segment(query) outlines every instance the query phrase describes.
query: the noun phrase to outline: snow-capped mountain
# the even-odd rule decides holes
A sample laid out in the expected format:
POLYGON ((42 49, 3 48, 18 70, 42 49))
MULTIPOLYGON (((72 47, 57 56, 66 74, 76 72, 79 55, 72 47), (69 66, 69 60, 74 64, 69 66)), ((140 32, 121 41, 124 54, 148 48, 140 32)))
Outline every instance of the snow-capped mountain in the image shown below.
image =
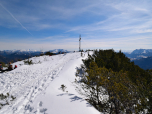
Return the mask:
MULTIPOLYGON (((0 51, 0 55, 13 54, 14 53, 19 54, 21 54, 34 53, 32 54, 36 53, 40 53, 43 51, 32 50, 34 49, 29 49, 25 50, 27 49, 18 50, 14 49, 16 50, 6 50, 0 51)), ((60 53, 65 52, 67 52, 65 53, 71 52, 63 49, 55 49, 53 50, 49 50, 49 52, 53 53, 57 53, 62 52, 60 53)), ((47 51, 46 50, 46 52, 47 52, 47 51)), ((44 53, 45 53, 45 52, 44 51, 44 53)))
POLYGON ((61 53, 59 52, 63 53, 64 52, 68 53, 71 52, 63 49, 53 49, 55 50, 50 50, 51 53, 61 53))
POLYGON ((0 51, 0 62, 8 63, 9 62, 13 60, 14 61, 16 61, 26 59, 30 57, 37 56, 35 55, 40 55, 41 53, 41 51, 32 50, 28 49, 30 50, 6 50, 0 51), (3 59, 4 58, 6 59, 3 59))
POLYGON ((146 69, 144 70, 149 69, 151 69, 152 67, 152 63, 151 65, 152 61, 152 49, 138 49, 134 50, 132 53, 128 54, 130 53, 124 53, 131 61, 135 61, 133 62, 141 68, 146 69))
POLYGON ((129 58, 131 59, 129 60, 135 60, 143 58, 146 58, 152 56, 152 49, 137 49, 135 50, 130 53, 123 53, 129 58))
MULTIPOLYGON (((6 50, 0 51, 0 55, 5 55, 12 54, 16 53, 14 54, 32 54, 33 55, 42 53, 42 51, 33 50, 29 49, 26 50, 24 49, 20 50, 6 50)), ((71 52, 63 49, 55 49, 53 50, 49 50, 49 52, 54 53, 59 53, 62 52, 60 53, 64 52, 68 53, 71 52)), ((47 52, 47 51, 46 50, 46 52, 47 52)), ((45 53, 45 52, 44 51, 44 53, 45 53)))
POLYGON ((152 49, 138 49, 134 50, 131 54, 145 54, 152 53, 152 49))
POLYGON ((42 52, 40 51, 28 49, 26 51, 25 49, 19 50, 14 49, 16 50, 6 50, 0 51, 0 54, 6 53, 6 54, 19 53, 29 53, 42 52))
MULTIPOLYGON (((40 51, 29 49, 26 50, 24 49, 20 50, 6 50, 0 51, 0 62, 8 63, 9 62, 13 60, 14 61, 16 61, 26 59, 30 57, 37 56, 41 54, 43 52, 41 51, 40 51), (3 58, 5 58, 5 62, 4 59, 3 58)), ((50 52, 56 54, 65 52, 63 53, 69 53, 69 51, 62 49, 53 49, 55 50, 50 50, 50 52)), ((47 50, 46 52, 48 52, 47 50)), ((45 55, 45 52, 44 53, 45 55)))

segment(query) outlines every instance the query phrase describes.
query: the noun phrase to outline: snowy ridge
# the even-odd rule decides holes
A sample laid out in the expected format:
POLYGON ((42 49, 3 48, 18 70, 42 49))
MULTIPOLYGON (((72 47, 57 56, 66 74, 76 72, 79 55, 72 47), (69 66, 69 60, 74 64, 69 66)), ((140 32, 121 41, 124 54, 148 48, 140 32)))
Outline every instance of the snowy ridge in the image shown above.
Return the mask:
POLYGON ((71 82, 73 82, 75 78, 76 66, 79 67, 82 62, 81 59, 80 53, 70 53, 66 54, 62 54, 54 56, 48 56, 34 57, 30 59, 36 64, 30 65, 24 65, 23 61, 17 62, 12 65, 18 65, 18 68, 12 71, 6 73, 0 74, 0 91, 1 93, 5 93, 9 92, 12 95, 16 97, 16 100, 11 103, 13 104, 7 105, 0 110, 0 114, 38 114, 42 113, 53 114, 60 114, 65 112, 65 114, 99 114, 99 112, 91 106, 92 107, 87 107, 87 102, 78 96, 81 96, 75 91, 75 87, 71 86, 71 82), (62 92, 59 88, 60 88, 61 84, 65 84, 68 88, 68 93, 66 93, 62 92), (69 97, 73 96, 75 96, 73 97, 71 102, 69 98, 69 97), (85 111, 82 111, 82 107, 83 109, 85 111), (69 92, 72 92, 72 94, 70 93, 69 92), (80 110, 76 109, 79 108, 80 110), (66 102, 67 106, 65 104, 66 102))

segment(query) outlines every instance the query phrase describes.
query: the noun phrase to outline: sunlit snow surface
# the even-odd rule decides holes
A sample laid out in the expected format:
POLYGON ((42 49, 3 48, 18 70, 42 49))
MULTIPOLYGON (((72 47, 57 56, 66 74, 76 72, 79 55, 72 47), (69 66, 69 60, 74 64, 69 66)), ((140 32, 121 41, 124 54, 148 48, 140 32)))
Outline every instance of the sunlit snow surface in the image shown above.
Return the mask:
POLYGON ((30 65, 24 65, 24 62, 22 61, 14 63, 13 66, 17 64, 18 68, 12 71, 6 73, 0 74, 0 93, 5 93, 9 92, 12 95, 16 97, 15 101, 14 101, 9 105, 4 106, 0 111, 0 114, 101 114, 96 109, 86 102, 80 94, 78 94, 73 85, 72 82, 74 82, 75 78, 76 67, 80 67, 82 63, 82 59, 86 58, 88 53, 84 54, 87 55, 83 58, 80 56, 81 54, 77 52, 78 53, 70 53, 52 56, 48 56, 34 57, 30 59, 36 64, 30 65), (66 87, 67 87, 64 93, 60 88, 63 83, 66 87))

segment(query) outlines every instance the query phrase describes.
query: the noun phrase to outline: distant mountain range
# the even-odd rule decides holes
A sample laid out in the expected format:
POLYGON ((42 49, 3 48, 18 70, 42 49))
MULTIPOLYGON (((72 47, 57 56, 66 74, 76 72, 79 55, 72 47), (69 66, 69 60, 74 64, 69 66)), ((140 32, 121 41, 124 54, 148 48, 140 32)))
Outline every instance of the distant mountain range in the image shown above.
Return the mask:
POLYGON ((134 51, 130 53, 124 52, 125 55, 129 58, 130 58, 131 61, 134 61, 135 65, 137 65, 141 68, 145 70, 148 69, 152 69, 152 49, 138 49, 134 50, 134 51))
POLYGON ((152 69, 152 57, 146 57, 148 58, 143 58, 136 60, 134 60, 135 65, 137 65, 141 68, 145 70, 150 69, 152 69))
POLYGON ((37 55, 40 55, 42 53, 39 51, 25 50, 2 50, 4 51, 0 51, 0 61, 6 63, 13 61, 14 62, 19 60, 23 60, 37 55))
POLYGON ((49 52, 58 54, 59 53, 64 53, 62 52, 67 53, 71 52, 63 49, 53 49, 55 50, 50 50, 49 52))
MULTIPOLYGON (((0 62, 2 62, 7 63, 12 61, 15 62, 19 60, 22 60, 27 59, 31 57, 41 55, 39 54, 45 53, 45 52, 33 50, 27 49, 29 50, 6 50, 0 51, 0 62)), ((62 49, 56 49, 52 50, 49 50, 49 52, 56 54, 65 52, 68 53, 69 51, 62 49)), ((47 50, 46 52, 48 52, 47 50)))
POLYGON ((138 49, 134 50, 134 51, 130 53, 124 52, 125 55, 129 58, 131 59, 129 60, 137 60, 142 58, 146 58, 152 56, 152 49, 138 49))
POLYGON ((152 49, 138 49, 134 50, 131 54, 151 54, 152 53, 152 49))
MULTIPOLYGON (((123 52, 132 62, 133 60, 135 64, 142 68, 146 70, 147 69, 152 69, 152 49, 137 49, 131 52, 123 52)), ((0 51, 0 62, 2 62, 7 63, 12 61, 15 62, 19 60, 22 60, 27 59, 34 56, 37 56, 43 53, 40 51, 32 50, 28 49, 30 50, 6 50, 0 51)), ((63 49, 53 49, 55 50, 50 50, 45 52, 50 52, 55 54, 64 53, 62 52, 67 53, 71 52, 63 49)), ((44 54, 46 53, 44 52, 43 52, 44 54)))

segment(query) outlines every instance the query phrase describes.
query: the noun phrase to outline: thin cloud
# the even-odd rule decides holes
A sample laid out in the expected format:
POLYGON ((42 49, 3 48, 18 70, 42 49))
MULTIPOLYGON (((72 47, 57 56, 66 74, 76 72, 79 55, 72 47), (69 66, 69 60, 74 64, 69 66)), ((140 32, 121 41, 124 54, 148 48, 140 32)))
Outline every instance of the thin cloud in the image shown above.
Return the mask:
POLYGON ((141 33, 145 33, 152 32, 152 29, 146 29, 144 30, 135 30, 132 32, 141 33))
POLYGON ((14 17, 12 13, 8 10, 0 3, 0 4, 4 10, 5 10, 12 16, 14 20, 20 24, 25 30, 33 36, 21 23, 14 17))
MULTIPOLYGON (((5 1, 1 2, 14 14, 15 14, 15 18, 5 7, 5 9, 18 23, 22 26, 24 25, 29 30, 36 34, 34 37, 32 36, 30 43, 24 40, 20 41, 20 44, 25 43, 24 47, 37 47, 44 45, 48 48, 64 48, 71 49, 73 48, 78 49, 78 45, 79 34, 83 35, 82 36, 82 48, 101 48, 106 49, 104 48, 125 49, 146 48, 152 44, 151 36, 150 34, 152 31, 152 20, 151 22, 152 15, 151 6, 152 2, 148 1, 144 1, 139 0, 131 1, 110 0, 106 1, 102 0, 97 0, 93 1, 89 0, 80 0, 74 1, 68 0, 64 0, 60 2, 45 0, 48 2, 44 2, 40 0, 36 1, 38 2, 32 1, 18 1, 17 3, 12 1, 11 2, 5 1), (17 20, 21 20, 22 24, 17 20), (18 5, 22 3, 22 6, 18 5), (51 44, 46 44, 49 42, 51 44)), ((3 15, 0 15, 0 23, 2 27, 8 28, 14 28, 15 31, 17 27, 7 13, 0 11, 3 15)), ((23 34, 17 34, 18 36, 15 34, 8 34, 10 38, 8 38, 9 42, 12 37, 12 40, 17 39, 14 43, 19 41, 21 39, 25 39, 26 36, 23 34)), ((4 33, 0 37, 6 36, 4 33)), ((23 45, 21 45, 15 44, 19 47, 23 45)))

